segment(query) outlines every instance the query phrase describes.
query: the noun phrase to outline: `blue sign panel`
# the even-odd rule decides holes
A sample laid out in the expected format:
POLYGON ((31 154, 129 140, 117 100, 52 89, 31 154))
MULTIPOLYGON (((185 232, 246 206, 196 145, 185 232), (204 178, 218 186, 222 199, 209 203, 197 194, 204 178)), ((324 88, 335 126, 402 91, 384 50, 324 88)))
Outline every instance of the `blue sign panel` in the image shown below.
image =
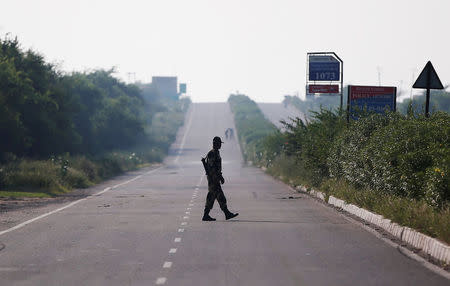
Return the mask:
POLYGON ((309 56, 309 81, 340 81, 340 62, 335 59, 334 57, 330 56, 309 56))
POLYGON ((349 101, 350 112, 355 120, 354 113, 363 111, 370 112, 383 113, 387 110, 396 111, 396 87, 365 86, 349 86, 349 93, 348 97, 349 101))

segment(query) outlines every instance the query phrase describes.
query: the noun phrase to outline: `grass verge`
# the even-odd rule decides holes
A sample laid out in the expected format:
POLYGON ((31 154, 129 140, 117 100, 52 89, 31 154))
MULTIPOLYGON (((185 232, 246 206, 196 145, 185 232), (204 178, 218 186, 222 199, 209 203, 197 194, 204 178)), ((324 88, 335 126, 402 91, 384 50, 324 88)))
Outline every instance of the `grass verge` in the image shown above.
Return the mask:
POLYGON ((23 197, 30 198, 47 198, 51 197, 49 194, 40 192, 31 192, 11 191, 0 191, 0 198, 8 198, 12 199, 19 198, 25 198, 23 197))
POLYGON ((321 189, 328 197, 331 195, 350 203, 366 209, 373 212, 381 215, 401 225, 407 226, 435 238, 450 244, 450 206, 438 209, 430 206, 425 202, 396 196, 389 194, 384 194, 371 190, 364 190, 356 189, 343 180, 330 179, 323 182, 321 189))

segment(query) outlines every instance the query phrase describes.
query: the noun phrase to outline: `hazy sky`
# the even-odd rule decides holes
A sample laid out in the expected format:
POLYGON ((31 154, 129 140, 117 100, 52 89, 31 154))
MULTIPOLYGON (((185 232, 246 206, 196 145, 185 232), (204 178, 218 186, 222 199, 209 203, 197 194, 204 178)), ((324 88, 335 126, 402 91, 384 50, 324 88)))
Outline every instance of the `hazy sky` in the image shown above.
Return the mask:
POLYGON ((178 75, 179 81, 188 83, 188 93, 194 101, 225 101, 230 93, 238 90, 257 101, 280 102, 285 94, 304 93, 306 66, 306 53, 317 51, 334 51, 344 60, 344 83, 361 84, 378 84, 378 69, 382 85, 395 85, 409 94, 413 73, 417 76, 428 60, 432 62, 444 84, 450 83, 450 0, 322 0, 318 1, 290 0, 224 0, 129 0, 125 1, 103 0, 1 0, 0 19, 0 35, 10 34, 18 37, 24 48, 31 48, 45 55, 47 60, 61 64, 61 68, 67 71, 117 67, 119 77, 128 81, 128 72, 135 72, 137 80, 150 81, 153 75, 178 75))

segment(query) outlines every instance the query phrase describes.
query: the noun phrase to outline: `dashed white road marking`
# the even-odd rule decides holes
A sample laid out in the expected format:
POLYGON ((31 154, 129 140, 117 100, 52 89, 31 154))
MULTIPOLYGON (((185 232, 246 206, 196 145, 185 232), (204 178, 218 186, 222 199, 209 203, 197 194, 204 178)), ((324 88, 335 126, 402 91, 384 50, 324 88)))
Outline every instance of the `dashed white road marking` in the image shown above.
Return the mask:
POLYGON ((189 215, 191 213, 188 211, 186 211, 185 214, 189 215))
POLYGON ((179 237, 178 237, 174 239, 174 242, 178 243, 181 242, 181 238, 179 237))
POLYGON ((173 254, 177 252, 177 248, 171 248, 169 251, 170 254, 173 254))
POLYGON ((189 206, 191 206, 191 207, 195 205, 192 203, 190 203, 189 206))
POLYGON ((185 229, 182 228, 178 229, 178 232, 184 232, 184 230, 185 229))
POLYGON ((181 225, 183 226, 187 225, 187 222, 182 222, 181 225))
POLYGON ((162 285, 166 283, 167 279, 168 278, 163 277, 159 277, 156 281, 157 286, 158 285, 162 285))
POLYGON ((189 219, 189 216, 184 216, 183 219, 189 219))
POLYGON ((164 261, 163 268, 171 268, 172 266, 172 262, 166 261, 165 263, 164 261))
MULTIPOLYGON (((112 187, 108 187, 101 191, 97 193, 70 203, 64 206, 57 209, 28 220, 6 230, 0 231, 0 236, 2 235, 21 228, 36 221, 61 211, 77 204, 83 201, 91 198, 95 196, 98 196, 111 190, 118 187, 133 181, 143 176, 141 175, 138 176, 128 181, 118 184, 112 187)), ((164 166, 161 166, 148 172, 145 174, 149 174, 155 172, 164 166)))
POLYGON ((187 207, 187 210, 191 210, 190 206, 188 209, 187 207))

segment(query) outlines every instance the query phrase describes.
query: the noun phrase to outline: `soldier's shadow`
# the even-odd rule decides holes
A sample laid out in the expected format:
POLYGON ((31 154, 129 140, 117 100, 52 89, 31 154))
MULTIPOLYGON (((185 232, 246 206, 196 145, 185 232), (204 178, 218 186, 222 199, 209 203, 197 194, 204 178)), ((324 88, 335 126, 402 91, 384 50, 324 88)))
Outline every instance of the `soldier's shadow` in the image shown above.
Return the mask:
POLYGON ((245 223, 306 223, 303 221, 290 221, 272 220, 245 220, 236 219, 232 220, 229 220, 225 222, 229 222, 240 223, 238 222, 245 223))

